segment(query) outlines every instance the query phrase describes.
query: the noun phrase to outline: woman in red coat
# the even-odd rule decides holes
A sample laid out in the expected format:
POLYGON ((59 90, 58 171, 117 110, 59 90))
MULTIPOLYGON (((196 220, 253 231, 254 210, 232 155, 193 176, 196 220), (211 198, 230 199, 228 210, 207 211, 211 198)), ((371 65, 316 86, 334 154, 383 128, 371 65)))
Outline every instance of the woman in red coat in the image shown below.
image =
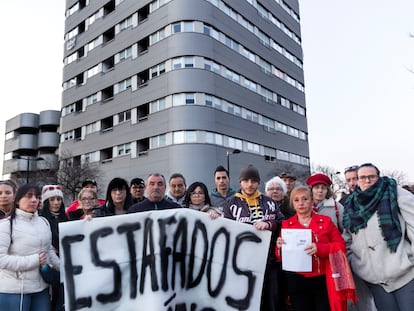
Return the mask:
MULTIPOLYGON (((345 251, 346 248, 345 243, 339 231, 332 221, 329 216, 320 215, 313 212, 311 192, 308 187, 296 187, 291 194, 290 201, 296 212, 294 216, 282 222, 282 229, 311 229, 312 233, 312 244, 305 246, 305 251, 307 255, 312 256, 312 271, 308 272, 286 272, 288 294, 295 311, 331 311, 325 274, 329 259, 329 253, 332 248, 338 249, 345 251)), ((276 256, 281 260, 281 249, 285 243, 282 236, 277 239, 276 250, 276 256)))

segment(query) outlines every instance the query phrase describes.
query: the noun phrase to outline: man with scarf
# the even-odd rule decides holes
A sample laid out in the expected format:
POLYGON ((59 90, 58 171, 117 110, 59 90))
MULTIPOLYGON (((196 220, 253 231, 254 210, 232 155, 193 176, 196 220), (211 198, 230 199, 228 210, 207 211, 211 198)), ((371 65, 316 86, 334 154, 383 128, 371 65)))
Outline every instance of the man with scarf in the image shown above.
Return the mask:
POLYGON ((343 220, 345 241, 347 242, 348 256, 353 271, 366 283, 372 294, 378 311, 386 310, 401 311, 413 310, 414 302, 414 195, 402 188, 396 185, 395 180, 388 177, 380 177, 380 170, 369 162, 358 167, 358 184, 354 192, 346 199, 343 220))
POLYGON ((260 175, 258 170, 252 165, 241 170, 239 180, 241 188, 239 192, 225 202, 223 207, 224 217, 243 223, 251 224, 258 230, 268 230, 272 231, 272 239, 270 246, 263 287, 262 294, 261 311, 268 311, 283 310, 284 302, 283 290, 281 287, 281 269, 280 262, 277 262, 274 253, 275 242, 276 238, 279 234, 281 223, 284 217, 280 210, 272 199, 262 194, 258 189, 260 181, 260 175))

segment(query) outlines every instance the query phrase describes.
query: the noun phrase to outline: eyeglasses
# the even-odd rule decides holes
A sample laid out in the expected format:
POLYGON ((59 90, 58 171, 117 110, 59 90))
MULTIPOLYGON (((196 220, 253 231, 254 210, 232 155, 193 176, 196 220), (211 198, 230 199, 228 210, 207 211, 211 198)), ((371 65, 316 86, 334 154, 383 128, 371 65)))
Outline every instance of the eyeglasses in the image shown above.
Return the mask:
POLYGON ((268 188, 267 191, 272 192, 277 191, 278 192, 283 191, 283 189, 279 187, 274 187, 276 188, 268 188))
POLYGON ((360 167, 357 165, 352 165, 354 166, 347 167, 344 169, 344 173, 346 173, 350 171, 355 171, 360 167))
POLYGON ((191 196, 203 196, 206 195, 202 192, 191 192, 191 196))
POLYGON ((84 202, 91 202, 97 200, 94 198, 82 198, 81 201, 84 202))
POLYGON ((378 178, 378 175, 369 175, 365 176, 358 176, 358 180, 364 181, 365 180, 373 180, 378 178))

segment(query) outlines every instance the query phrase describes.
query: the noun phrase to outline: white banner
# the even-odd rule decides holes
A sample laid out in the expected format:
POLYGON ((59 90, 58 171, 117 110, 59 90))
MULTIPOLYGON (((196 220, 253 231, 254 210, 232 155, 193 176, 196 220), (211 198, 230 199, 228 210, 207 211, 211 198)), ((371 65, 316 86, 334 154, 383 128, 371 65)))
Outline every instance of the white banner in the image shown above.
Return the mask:
POLYGON ((193 311, 260 310, 261 292, 270 239, 270 231, 258 231, 252 226, 225 219, 212 220, 204 213, 188 209, 167 210, 138 213, 68 222, 60 224, 60 244, 61 274, 65 290, 65 310, 70 311, 74 310, 125 311, 133 310, 168 311, 193 311))

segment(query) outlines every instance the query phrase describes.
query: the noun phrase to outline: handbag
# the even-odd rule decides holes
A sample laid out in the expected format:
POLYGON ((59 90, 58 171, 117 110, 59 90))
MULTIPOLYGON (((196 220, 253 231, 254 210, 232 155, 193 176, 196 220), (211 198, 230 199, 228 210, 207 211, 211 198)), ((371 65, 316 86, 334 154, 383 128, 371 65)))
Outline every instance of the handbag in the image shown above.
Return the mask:
POLYGON ((59 285, 60 283, 60 272, 46 264, 42 267, 40 269, 40 273, 42 277, 45 282, 51 285, 59 285))

